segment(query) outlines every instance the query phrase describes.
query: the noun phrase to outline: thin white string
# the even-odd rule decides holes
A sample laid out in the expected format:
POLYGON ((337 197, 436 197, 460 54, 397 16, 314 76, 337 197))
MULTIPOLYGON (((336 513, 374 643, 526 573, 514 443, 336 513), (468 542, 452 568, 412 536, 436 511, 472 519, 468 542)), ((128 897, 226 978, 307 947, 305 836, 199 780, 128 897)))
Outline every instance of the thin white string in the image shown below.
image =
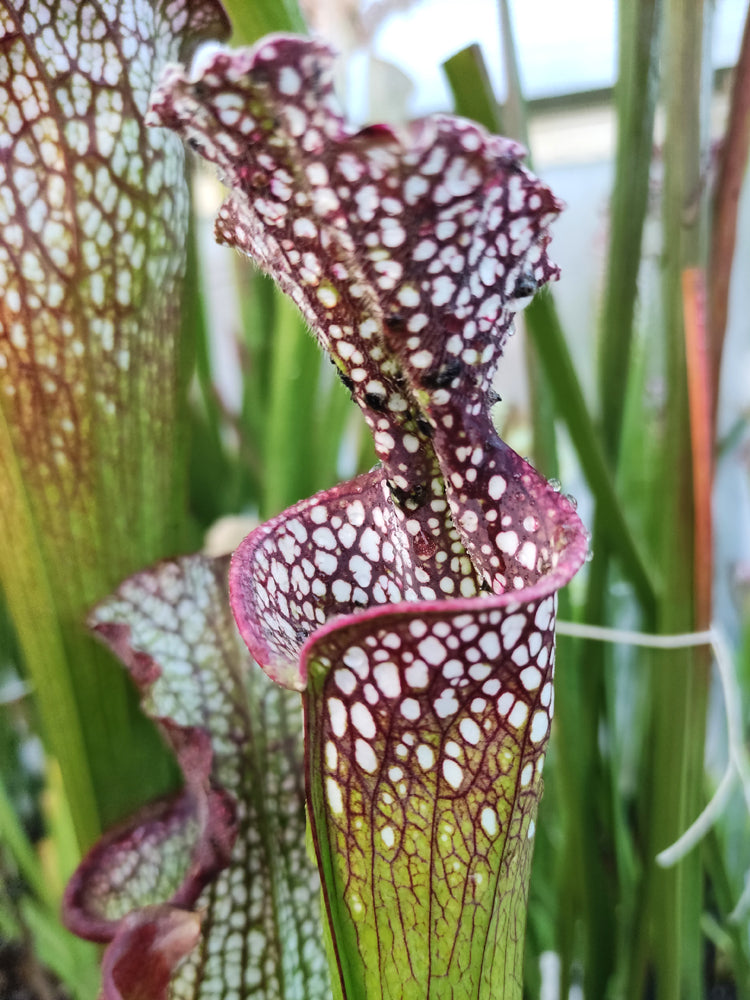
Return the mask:
MULTIPOLYGON (((748 811, 750 813, 750 756, 744 742, 740 691, 733 659, 727 642, 721 630, 715 625, 705 631, 674 635, 659 635, 560 621, 556 624, 558 634, 572 637, 612 643, 659 649, 678 649, 707 645, 711 647, 716 663, 724 704, 727 726, 728 758, 726 769, 709 803, 677 841, 657 855, 656 860, 661 867, 672 867, 694 848, 716 822, 730 800, 735 781, 739 778, 748 811)), ((729 919, 738 923, 750 908, 750 877, 748 877, 742 894, 729 919)))

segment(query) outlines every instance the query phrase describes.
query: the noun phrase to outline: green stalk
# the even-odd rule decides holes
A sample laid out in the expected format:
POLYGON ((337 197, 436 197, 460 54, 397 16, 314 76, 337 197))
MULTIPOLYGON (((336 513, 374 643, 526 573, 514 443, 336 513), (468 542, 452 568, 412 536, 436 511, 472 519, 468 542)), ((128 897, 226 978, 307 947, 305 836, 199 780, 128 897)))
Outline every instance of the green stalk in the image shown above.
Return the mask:
MULTIPOLYGON (((606 460, 613 475, 617 469, 626 395, 630 381, 623 373, 631 373, 631 352, 643 230, 647 208, 657 86, 658 47, 661 0, 642 0, 619 3, 619 57, 616 103, 618 128, 616 166, 611 202, 610 240, 599 336, 599 379, 601 410, 601 439, 606 460)), ((586 683, 580 687, 583 703, 576 707, 574 718, 587 719, 588 754, 579 778, 583 811, 581 821, 586 828, 606 827, 606 840, 616 859, 615 872, 608 875, 600 864, 585 862, 577 876, 583 881, 587 910, 584 934, 584 989, 587 996, 604 996, 612 971, 618 928, 624 921, 615 914, 614 902, 626 909, 638 895, 630 881, 633 875, 631 838, 617 804, 620 761, 613 749, 606 761, 601 761, 596 739, 601 725, 613 723, 608 707, 614 706, 613 679, 605 670, 611 654, 604 644, 590 643, 585 648, 586 683), (607 817, 596 816, 597 803, 607 817)), ((605 624, 607 616, 612 547, 607 528, 608 512, 598 501, 595 508, 592 545, 594 554, 588 582, 584 620, 592 624, 605 624)), ((577 840, 577 830, 570 833, 577 840)))
POLYGON ((494 94, 481 48, 475 43, 460 51, 445 61, 442 65, 456 104, 456 113, 481 123, 490 131, 498 134, 503 132, 502 116, 494 94))
POLYGON ((610 208, 611 214, 608 266, 603 302, 599 351, 599 382, 602 405, 602 433, 606 456, 614 463, 618 453, 628 381, 622 374, 629 371, 643 228, 647 209, 656 99, 662 0, 621 0, 618 6, 619 26, 619 61, 616 101, 618 124, 616 171, 610 208))
MULTIPOLYGON (((525 345, 527 382, 529 391, 533 441, 533 452, 536 465, 548 478, 560 479, 555 422, 555 407, 536 344, 528 338, 525 345)), ((506 134, 524 144, 528 150, 529 163, 533 163, 533 151, 530 147, 528 131, 528 115, 521 85, 516 45, 508 0, 500 0, 499 7, 502 52, 505 69, 507 93, 503 116, 506 134)))
MULTIPOLYGON (((694 517, 690 425, 681 280, 683 269, 700 264, 703 255, 702 212, 698 197, 703 146, 702 83, 704 6, 701 0, 667 0, 664 88, 667 126, 664 150, 664 256, 663 279, 666 399, 659 517, 661 526, 659 558, 664 581, 664 596, 658 625, 666 633, 689 632, 705 624, 696 622, 694 607, 694 517)), ((702 856, 699 848, 670 870, 657 869, 652 858, 676 839, 698 813, 703 799, 703 764, 709 668, 706 657, 673 652, 656 659, 651 683, 652 731, 648 772, 651 778, 647 812, 647 883, 648 917, 639 926, 637 961, 630 997, 641 996, 644 956, 649 950, 659 1000, 696 1000, 701 995, 702 941, 700 922, 702 903, 702 856), (644 947, 645 928, 651 928, 650 949, 644 947)))
POLYGON ((307 27, 296 0, 223 0, 223 5, 229 15, 233 28, 232 43, 236 45, 248 45, 264 35, 273 32, 289 32, 306 33, 307 27))
POLYGON ((270 517, 307 494, 306 490, 315 473, 315 450, 311 424, 300 426, 300 415, 312 411, 317 392, 321 353, 309 334, 296 306, 276 289, 269 386, 268 419, 263 440, 264 456, 264 480, 262 488, 261 518, 270 517))
POLYGON ((559 319, 550 295, 538 295, 525 312, 528 331, 536 343, 559 414, 566 423, 582 469, 595 500, 607 512, 602 534, 621 560, 623 569, 630 580, 647 621, 653 620, 658 590, 652 569, 646 562, 624 514, 593 423, 588 411, 581 387, 575 372, 559 319))

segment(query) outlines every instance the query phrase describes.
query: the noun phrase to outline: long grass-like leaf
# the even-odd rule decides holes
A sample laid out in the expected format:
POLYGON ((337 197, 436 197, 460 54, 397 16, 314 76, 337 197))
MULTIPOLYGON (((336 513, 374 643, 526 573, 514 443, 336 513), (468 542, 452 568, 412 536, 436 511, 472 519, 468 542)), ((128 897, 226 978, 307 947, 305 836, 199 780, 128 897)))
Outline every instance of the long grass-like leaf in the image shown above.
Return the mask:
POLYGON ((306 25, 296 0, 232 0, 223 0, 223 4, 230 18, 233 30, 232 39, 235 44, 250 44, 262 36, 274 32, 305 32, 306 25))
MULTIPOLYGON (((455 101, 455 108, 458 113, 481 123, 490 131, 499 134, 503 134, 502 116, 494 94, 480 45, 474 44, 456 53, 445 61, 442 65, 455 101)), ((512 137, 520 139, 517 135, 512 137)))
MULTIPOLYGON (((666 63, 664 81, 667 127, 664 149, 663 252, 663 283, 666 398, 661 463, 659 562, 665 583, 658 625, 667 633, 689 632, 695 630, 696 556, 694 545, 694 502, 682 277, 685 268, 700 266, 705 205, 699 198, 701 165, 704 151, 702 78, 704 4, 699 0, 688 3, 668 0, 665 41, 666 63)), ((650 793, 646 801, 648 918, 636 930, 637 947, 631 996, 639 996, 644 965, 651 965, 659 996, 671 1000, 691 1000, 700 996, 702 960, 700 917, 702 894, 702 869, 700 851, 694 851, 671 871, 654 871, 652 858, 680 836, 700 810, 703 797, 703 763, 709 668, 706 656, 668 653, 653 674, 650 686, 651 724, 650 754, 647 763, 651 777, 650 793)))

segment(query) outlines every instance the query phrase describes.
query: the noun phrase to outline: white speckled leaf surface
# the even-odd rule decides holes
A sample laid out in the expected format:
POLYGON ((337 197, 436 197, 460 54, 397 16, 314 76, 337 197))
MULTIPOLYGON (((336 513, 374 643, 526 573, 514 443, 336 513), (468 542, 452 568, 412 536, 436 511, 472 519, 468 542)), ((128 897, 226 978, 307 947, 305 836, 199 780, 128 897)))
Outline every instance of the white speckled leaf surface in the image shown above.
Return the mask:
MULTIPOLYGON (((78 571, 89 602, 101 596, 91 578, 105 564, 113 584, 133 569, 132 552, 139 547, 155 559, 163 546, 164 516, 175 488, 174 455, 181 358, 177 345, 188 201, 181 145, 166 133, 143 128, 149 93, 164 64, 188 52, 203 36, 226 34, 226 19, 214 0, 54 0, 2 0, 0 7, 0 379, 0 470, 17 463, 31 510, 52 560, 74 546, 83 556, 78 571)), ((10 494, 13 474, 0 475, 0 511, 12 518, 22 500, 10 494)))
POLYGON ((175 921, 188 951, 164 996, 177 1000, 213 1000, 323 998, 329 995, 322 931, 317 872, 306 854, 301 706, 299 696, 271 683, 249 657, 235 627, 226 597, 227 560, 195 556, 161 564, 128 580, 92 616, 91 625, 125 662, 143 694, 144 709, 160 723, 186 775, 183 794, 146 808, 141 815, 108 836, 87 856, 67 889, 65 914, 70 927, 86 937, 113 942, 105 969, 105 986, 111 990, 128 975, 141 990, 164 957, 163 939, 173 939, 175 921), (144 937, 150 933, 150 960, 143 958, 144 937), (195 914, 202 928, 196 943, 195 914))

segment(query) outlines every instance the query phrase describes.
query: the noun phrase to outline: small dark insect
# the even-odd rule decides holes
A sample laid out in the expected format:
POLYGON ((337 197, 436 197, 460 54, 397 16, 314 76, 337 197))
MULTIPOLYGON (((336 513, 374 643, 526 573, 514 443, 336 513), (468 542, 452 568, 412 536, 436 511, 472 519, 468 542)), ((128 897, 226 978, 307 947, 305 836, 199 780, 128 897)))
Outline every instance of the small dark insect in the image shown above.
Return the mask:
POLYGON ((386 397, 380 394, 368 392, 366 393, 364 398, 366 403, 369 407, 377 412, 381 412, 385 410, 386 402, 386 397))
POLYGON ((425 388, 430 389, 444 388, 452 382, 461 371, 461 364, 457 359, 444 365, 435 371, 426 373, 422 379, 422 383, 425 388))
POLYGON ((531 296, 537 291, 538 285, 533 275, 529 273, 524 273, 519 277, 514 290, 512 294, 514 298, 525 298, 531 296))
POLYGON ((350 393, 353 392, 354 387, 354 383, 352 379, 343 372, 337 367, 336 369, 339 377, 342 383, 350 393))
POLYGON ((429 438, 433 437, 434 430, 432 424, 422 415, 416 417, 416 425, 423 435, 429 438))
POLYGON ((411 510, 416 510, 423 506, 428 497, 428 492, 427 487, 423 484, 419 484, 410 491, 404 490, 396 486, 392 483, 389 483, 389 487, 394 503, 401 509, 407 507, 411 510))
POLYGON ((402 332, 405 328, 405 320, 402 314, 395 312, 385 317, 385 324, 389 330, 396 332, 402 332))

